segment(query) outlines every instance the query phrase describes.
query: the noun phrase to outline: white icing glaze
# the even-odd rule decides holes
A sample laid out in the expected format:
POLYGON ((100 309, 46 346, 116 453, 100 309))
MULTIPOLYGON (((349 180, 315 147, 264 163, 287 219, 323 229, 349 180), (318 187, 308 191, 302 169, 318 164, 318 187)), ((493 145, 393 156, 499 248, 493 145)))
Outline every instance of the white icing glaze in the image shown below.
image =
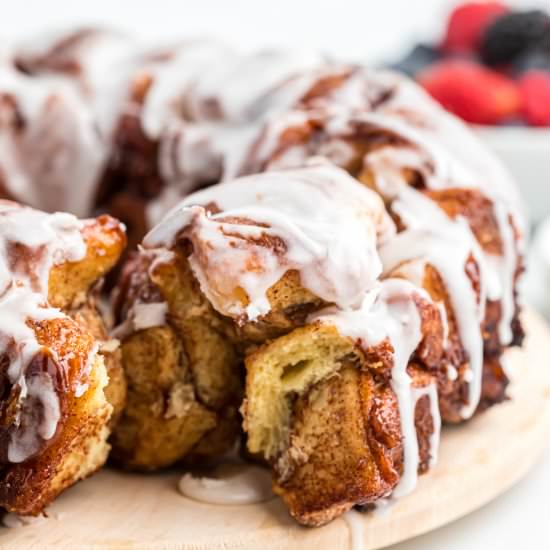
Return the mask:
POLYGON ((137 331, 165 325, 168 312, 168 306, 166 302, 153 302, 149 303, 135 302, 126 314, 123 321, 111 331, 111 335, 116 338, 123 339, 137 331))
POLYGON ((227 463, 219 466, 215 469, 213 477, 195 477, 189 473, 185 474, 181 479, 178 485, 180 492, 185 496, 197 501, 211 504, 234 505, 252 504, 272 499, 273 495, 271 488, 271 477, 268 470, 252 465, 227 463))
MULTIPOLYGON (((503 255, 495 256, 485 253, 466 230, 459 240, 472 249, 482 273, 483 294, 480 298, 480 314, 484 313, 486 299, 501 301, 502 311, 499 327, 500 342, 505 345, 511 341, 511 322, 514 312, 514 277, 522 244, 523 214, 516 188, 495 160, 461 123, 446 114, 415 85, 395 75, 384 73, 375 74, 364 69, 358 69, 325 102, 324 108, 310 111, 298 110, 286 112, 267 124, 254 154, 256 168, 267 163, 269 169, 299 166, 312 154, 320 154, 344 165, 350 160, 343 136, 353 136, 357 127, 366 125, 379 134, 391 134, 400 138, 404 142, 375 148, 364 156, 364 165, 373 174, 377 188, 386 199, 399 199, 403 217, 412 209, 417 212, 416 218, 438 235, 441 223, 447 227, 442 233, 459 233, 456 229, 450 230, 451 225, 444 215, 437 215, 437 226, 419 211, 417 194, 409 188, 404 176, 404 168, 420 173, 427 189, 440 190, 454 188, 479 188, 493 203, 503 245, 503 255), (324 137, 312 148, 310 139, 305 143, 299 142, 287 147, 282 154, 277 152, 285 132, 294 128, 298 131, 311 123, 321 124, 324 137), (387 99, 378 105, 367 97, 366 89, 385 88, 390 92, 387 99), (514 234, 511 223, 519 232, 519 243, 514 234), (454 153, 457 148, 462 152, 459 156, 454 153)), ((482 349, 479 339, 468 338, 468 353, 472 353, 476 375, 481 376, 482 349)), ((465 416, 471 416, 477 403, 477 387, 481 384, 474 383, 470 391, 470 405, 463 410, 465 416)), ((472 320, 471 307, 467 305, 458 315, 463 319, 468 316, 472 320)), ((464 322, 462 336, 467 337, 465 327, 478 325, 464 322)), ((448 252, 446 264, 451 265, 452 257, 448 252)), ((460 301, 455 299, 453 306, 460 309, 460 301)), ((462 267, 456 264, 455 271, 462 267)), ((468 297, 467 304, 473 301, 468 297)))
POLYGON ((460 218, 452 220, 430 199, 408 187, 403 187, 398 197, 393 204, 393 208, 409 228, 397 235, 379 250, 385 270, 389 271, 403 262, 420 258, 428 262, 435 267, 443 280, 455 315, 462 344, 468 354, 470 367, 474 375, 469 387, 469 401, 462 411, 463 417, 470 417, 476 409, 480 397, 483 366, 483 342, 480 328, 484 318, 486 298, 494 281, 488 275, 483 255, 466 222, 460 218), (466 264, 470 256, 474 257, 480 269, 479 299, 474 287, 465 270, 466 264))
MULTIPOLYGON (((75 30, 60 29, 31 37, 15 45, 14 52, 19 62, 29 66, 35 75, 40 75, 39 83, 49 78, 55 73, 57 77, 75 84, 91 109, 96 123, 106 140, 111 134, 120 115, 127 107, 125 103, 132 76, 144 63, 145 48, 135 38, 114 30, 94 28, 80 28, 75 30)), ((89 202, 87 215, 93 204, 89 202)), ((75 184, 69 181, 68 185, 75 184)))
POLYGON ((515 290, 515 275, 518 268, 518 253, 513 228, 510 223, 509 218, 510 213, 506 207, 501 203, 497 203, 494 207, 495 214, 499 227, 502 241, 503 253, 501 256, 487 255, 487 263, 492 266, 493 270, 498 274, 502 290, 500 294, 501 314, 498 327, 500 340, 503 345, 507 345, 511 343, 513 337, 512 333, 511 324, 515 311, 514 288, 515 290))
POLYGON ((447 378, 451 381, 455 381, 458 377, 458 373, 457 369, 453 366, 449 364, 447 366, 446 364, 447 378))
POLYGON ((350 534, 350 550, 363 550, 365 547, 365 531, 364 526, 365 516, 356 510, 352 509, 345 513, 342 517, 348 526, 350 534))
POLYGON ((34 525, 39 524, 45 522, 47 518, 43 516, 34 517, 30 516, 21 516, 17 514, 13 513, 6 513, 2 519, 2 523, 4 527, 9 528, 18 528, 23 527, 29 525, 34 525))
POLYGON ((152 327, 164 325, 166 321, 167 305, 164 301, 159 303, 138 303, 133 306, 133 322, 134 330, 143 330, 152 327))
POLYGON ((0 92, 13 99, 15 106, 8 101, 0 104, 0 117, 3 121, 3 129, 0 135, 0 164, 3 184, 12 197, 40 209, 49 211, 64 210, 83 216, 89 214, 95 197, 96 186, 107 157, 106 144, 98 132, 93 112, 80 95, 73 83, 66 79, 50 76, 37 79, 21 74, 8 67, 0 67, 0 92), (18 126, 18 117, 22 122, 22 127, 18 126))
POLYGON ((372 286, 382 271, 376 248, 377 234, 387 236, 394 229, 378 196, 363 187, 341 170, 324 163, 294 171, 272 172, 239 179, 192 195, 179 204, 144 240, 145 248, 172 247, 178 237, 184 236, 193 242, 194 249, 189 261, 203 291, 218 311, 231 316, 247 315, 250 320, 269 312, 270 307, 266 293, 289 269, 300 272, 301 284, 323 299, 345 308, 358 306, 366 289, 372 286), (238 287, 245 291, 250 301, 245 307, 235 294, 238 287), (201 205, 215 204, 222 212, 209 215, 201 205), (259 240, 266 237, 277 238, 279 244, 267 246, 259 240), (232 222, 236 218, 251 220, 244 225, 232 222))
MULTIPOLYGON (((322 74, 325 63, 321 56, 312 52, 288 52, 266 51, 244 56, 221 43, 209 41, 195 41, 182 44, 169 61, 149 67, 152 84, 145 98, 141 118, 143 129, 150 138, 159 141, 159 168, 168 188, 173 187, 181 197, 200 185, 224 178, 229 179, 237 175, 246 154, 259 132, 265 119, 287 109, 301 98, 322 74)), ((157 208, 166 201, 161 197, 153 208, 157 208)), ((166 190, 162 194, 174 192, 166 190)))
MULTIPOLYGON (((147 211, 152 223, 195 186, 238 175, 249 155, 267 168, 302 166, 311 155, 320 155, 345 166, 355 154, 342 136, 353 134, 353 124, 368 124, 380 133, 392 133, 404 141, 367 152, 363 165, 372 171, 378 190, 387 198, 408 229, 392 239, 393 227, 377 199, 334 168, 319 167, 240 180, 196 194, 183 201, 147 236, 146 246, 155 248, 154 266, 173 257, 168 250, 180 233, 193 241, 195 251, 189 260, 205 294, 221 313, 254 319, 270 310, 266 292, 287 270, 298 269, 303 286, 344 310, 324 311, 325 322, 333 321, 345 333, 372 343, 388 336, 395 348, 392 386, 397 395, 405 444, 405 471, 395 495, 407 493, 416 481, 418 453, 414 423, 414 405, 420 396, 428 394, 435 428, 430 447, 434 461, 440 424, 434 386, 413 389, 405 367, 420 338, 418 314, 411 303, 389 306, 381 298, 394 282, 375 285, 382 269, 376 247, 378 243, 385 272, 407 263, 408 278, 419 286, 426 261, 434 265, 444 280, 469 363, 463 379, 469 383, 469 402, 462 412, 465 418, 473 414, 480 396, 484 346, 480 332, 487 300, 501 300, 499 335, 503 345, 512 341, 511 323, 514 312, 514 279, 526 229, 516 189, 503 169, 463 124, 443 111, 418 86, 396 75, 341 65, 331 65, 318 55, 265 52, 246 57, 218 43, 198 41, 171 48, 172 56, 162 59, 117 33, 94 32, 68 51, 81 67, 77 79, 46 74, 31 79, 5 65, 0 68, 0 90, 17 98, 17 112, 25 122, 22 133, 13 127, 14 111, 9 105, 0 108, 0 116, 13 124, 0 135, 0 165, 5 187, 15 197, 46 209, 60 208, 87 215, 94 201, 97 184, 110 151, 109 138, 121 113, 140 109, 124 102, 134 77, 142 71, 153 78, 139 117, 146 136, 159 143, 158 166, 167 187, 147 211), (407 186, 402 169, 412 169, 421 174, 428 189, 479 188, 493 202, 503 247, 502 256, 484 254, 464 219, 450 220, 433 202, 407 186), (285 132, 321 120, 328 138, 315 147, 309 142, 291 147, 273 159, 285 132), (343 77, 340 84, 305 104, 304 96, 323 77, 343 77), (479 297, 463 268, 471 255, 480 269, 479 297), (284 255, 274 249, 250 243, 265 236, 282 240, 284 255), (212 201, 224 212, 208 214, 203 207, 212 201), (234 294, 238 287, 246 292, 249 302, 245 305, 234 294), (252 224, 231 223, 226 217, 247 218, 252 224), (357 324, 364 316, 377 318, 373 325, 357 324), (201 244, 209 249, 207 264, 199 253, 201 244)), ((45 439, 53 435, 59 409, 50 379, 26 381, 23 367, 37 350, 32 331, 23 325, 26 318, 53 318, 62 314, 46 306, 47 276, 52 263, 41 262, 36 279, 13 280, 9 269, 0 273, 3 306, 0 310, 0 330, 11 330, 23 345, 9 368, 10 378, 21 386, 21 399, 38 397, 46 414, 38 434, 45 439)), ((131 314, 132 331, 165 323, 166 304, 136 304, 131 314)), ((41 56, 64 36, 59 35, 19 50, 20 56, 41 56)), ((82 251, 63 242, 61 259, 50 253, 52 262, 77 259, 82 251)), ((29 449, 26 432, 9 452, 19 461, 29 449)), ((439 304, 446 342, 448 331, 445 308, 439 304)), ((24 237, 37 247, 41 240, 31 231, 24 237)), ((448 379, 457 379, 456 369, 448 366, 448 379)))
POLYGON ((383 518, 387 518, 391 513, 391 511, 396 501, 390 497, 384 497, 379 499, 374 502, 374 509, 372 512, 373 514, 383 518))
POLYGON ((172 59, 153 68, 153 83, 144 105, 142 121, 146 133, 153 138, 159 138, 175 114, 180 117, 184 114, 189 121, 204 121, 231 122, 241 124, 263 116, 271 109, 292 105, 305 93, 312 82, 311 72, 316 72, 324 63, 321 56, 312 52, 295 52, 265 51, 254 54, 243 55, 233 50, 225 44, 213 41, 195 41, 182 44, 172 59))
POLYGON ((20 387, 19 404, 15 426, 8 448, 8 459, 12 462, 21 462, 38 450, 41 441, 49 439, 54 435, 60 415, 60 410, 52 372, 33 373, 27 377, 26 368, 33 358, 41 349, 33 329, 27 324, 29 320, 40 321, 65 317, 60 310, 47 306, 49 272, 53 266, 68 261, 77 261, 84 257, 87 249, 81 234, 82 224, 74 216, 67 214, 57 214, 49 215, 8 202, 0 202, 0 354, 9 358, 7 373, 10 382, 20 387), (32 407, 41 407, 41 422, 37 425, 32 421, 36 413, 32 407))
MULTIPOLYGON (((237 175, 259 134, 264 137, 254 145, 256 160, 268 161, 276 150, 283 134, 290 128, 299 128, 311 120, 322 119, 331 140, 321 143, 313 153, 325 156, 341 166, 348 162, 353 152, 340 136, 352 132, 352 124, 368 124, 401 137, 406 144, 383 147, 368 154, 364 164, 373 168, 381 191, 392 197, 402 184, 401 168, 413 168, 423 175, 429 189, 477 187, 493 200, 505 246, 504 255, 486 262, 500 279, 500 290, 490 299, 501 299, 503 313, 499 329, 503 342, 511 341, 510 320, 513 313, 513 283, 510 276, 517 255, 507 217, 510 213, 521 240, 525 227, 516 188, 499 164, 460 121, 447 114, 414 83, 389 72, 374 72, 362 67, 327 62, 322 56, 309 52, 262 52, 246 56, 222 43, 197 39, 166 48, 149 47, 117 32, 89 30, 64 50, 64 56, 81 68, 76 78, 86 97, 86 106, 67 82, 42 74, 39 81, 17 75, 17 96, 38 106, 51 96, 58 97, 57 113, 31 115, 32 122, 59 130, 56 150, 74 150, 52 164, 58 167, 37 186, 36 177, 44 163, 40 154, 30 163, 14 162, 13 140, 0 150, 0 165, 8 173, 7 186, 15 194, 42 208, 62 207, 80 215, 89 211, 94 198, 97 181, 108 152, 105 143, 121 113, 138 107, 123 102, 134 76, 147 73, 152 79, 140 114, 143 130, 150 139, 159 141, 159 168, 167 185, 159 197, 148 206, 148 218, 154 225, 181 195, 202 184, 237 175), (340 82, 304 104, 303 97, 323 78, 340 82), (102 138, 93 135, 93 122, 102 129, 102 138)), ((18 57, 40 57, 64 40, 78 33, 57 33, 16 47, 18 57)), ((290 148, 269 167, 300 166, 311 153, 307 145, 290 148)), ((4 88, 13 87, 13 70, 4 88)))
POLYGON ((439 408, 437 386, 435 382, 433 382, 423 387, 417 387, 413 389, 413 396, 416 404, 420 398, 426 395, 428 396, 430 405, 430 414, 433 424, 433 431, 430 437, 429 443, 430 453, 429 467, 431 468, 437 464, 440 441, 441 425, 441 417, 439 408))

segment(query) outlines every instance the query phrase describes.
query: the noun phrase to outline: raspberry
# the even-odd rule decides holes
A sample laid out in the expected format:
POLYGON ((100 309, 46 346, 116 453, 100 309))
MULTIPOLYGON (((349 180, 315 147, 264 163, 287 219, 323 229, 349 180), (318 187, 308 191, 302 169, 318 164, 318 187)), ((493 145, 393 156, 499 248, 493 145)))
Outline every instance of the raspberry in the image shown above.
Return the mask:
POLYGON ((490 65, 498 65, 512 62, 520 55, 530 49, 535 49, 545 41, 550 30, 550 17, 542 11, 535 10, 531 11, 508 13, 497 18, 487 29, 483 38, 480 49, 481 56, 484 62, 490 65))
POLYGON ((537 126, 550 126, 550 74, 546 72, 533 70, 526 73, 519 81, 519 89, 522 102, 522 111, 525 118, 530 125, 537 126))
POLYGON ((473 53, 478 51, 485 29, 498 17, 510 11, 505 5, 499 2, 467 2, 457 7, 451 14, 449 19, 445 37, 441 45, 442 49, 447 53, 473 53))
POLYGON ((418 78, 419 83, 438 101, 448 110, 456 114, 468 122, 482 124, 498 124, 517 113, 520 106, 519 92, 515 83, 510 79, 475 62, 462 60, 452 60, 436 64, 421 73, 418 78))

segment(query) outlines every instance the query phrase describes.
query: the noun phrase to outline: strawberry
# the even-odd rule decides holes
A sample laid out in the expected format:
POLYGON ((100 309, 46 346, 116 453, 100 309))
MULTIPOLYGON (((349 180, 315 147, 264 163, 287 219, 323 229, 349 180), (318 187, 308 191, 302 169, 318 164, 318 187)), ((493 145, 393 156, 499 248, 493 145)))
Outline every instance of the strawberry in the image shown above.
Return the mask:
POLYGON ((500 16, 509 12, 509 8, 502 3, 493 1, 491 2, 467 2, 458 6, 452 12, 449 18, 445 36, 441 45, 442 49, 447 53, 475 53, 479 50, 485 30, 500 16))
POLYGON ((433 65, 418 75, 418 81, 429 93, 447 109, 468 122, 488 125, 497 124, 517 113, 520 107, 520 98, 517 86, 512 80, 473 61, 459 60, 442 61, 433 65))
POLYGON ((550 73, 539 70, 532 70, 525 73, 519 81, 519 88, 522 104, 522 111, 525 118, 530 125, 537 126, 550 126, 550 73))

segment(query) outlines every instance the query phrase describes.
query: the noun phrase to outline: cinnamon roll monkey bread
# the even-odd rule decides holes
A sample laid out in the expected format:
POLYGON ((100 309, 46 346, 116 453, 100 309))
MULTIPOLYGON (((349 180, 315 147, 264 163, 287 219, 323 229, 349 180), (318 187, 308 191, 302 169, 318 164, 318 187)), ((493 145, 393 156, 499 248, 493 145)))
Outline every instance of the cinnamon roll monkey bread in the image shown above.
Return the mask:
POLYGON ((272 52, 244 55, 216 42, 194 41, 149 48, 119 33, 86 29, 9 49, 0 61, 0 195, 42 209, 98 218, 80 222, 69 214, 47 214, 8 202, 2 203, 0 222, 4 371, 1 506, 22 514, 38 514, 60 491, 102 466, 109 451, 114 466, 147 471, 175 465, 183 467, 217 461, 240 448, 242 456, 272 470, 274 492, 282 498, 295 520, 306 525, 322 525, 353 507, 412 492, 418 476, 436 465, 441 424, 460 423, 505 399, 508 380, 501 364, 505 350, 522 342, 516 287, 521 273, 525 224, 516 188, 500 165, 463 124, 445 112, 414 84, 398 75, 328 60, 319 55, 272 52), (129 245, 123 255, 125 231, 109 214, 127 225, 129 245), (116 272, 103 290, 99 281, 114 267, 116 272))

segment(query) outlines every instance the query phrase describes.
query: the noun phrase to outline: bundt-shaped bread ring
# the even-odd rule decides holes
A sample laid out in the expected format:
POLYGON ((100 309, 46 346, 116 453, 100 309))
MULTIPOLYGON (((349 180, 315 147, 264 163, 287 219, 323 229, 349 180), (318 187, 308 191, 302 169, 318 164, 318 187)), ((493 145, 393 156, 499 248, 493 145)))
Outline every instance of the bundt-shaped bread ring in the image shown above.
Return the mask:
POLYGON ((118 33, 87 29, 16 48, 0 62, 0 195, 48 210, 62 208, 83 216, 108 211, 127 223, 132 251, 121 272, 113 297, 120 349, 108 337, 91 288, 117 262, 123 239, 120 228, 106 217, 90 223, 33 213, 52 224, 45 267, 38 278, 18 271, 37 260, 25 253, 5 272, 23 278, 23 286, 10 287, 4 297, 31 288, 33 314, 16 339, 30 337, 36 353, 24 362, 30 375, 47 378, 59 400, 45 398, 30 407, 36 381, 20 381, 7 363, 3 464, 10 492, 0 503, 22 513, 37 513, 57 492, 105 461, 107 435, 112 428, 113 459, 126 468, 150 470, 173 464, 218 459, 241 438, 239 406, 249 454, 273 468, 274 487, 299 523, 322 524, 353 506, 407 493, 436 457, 440 421, 459 422, 504 399, 508 380, 500 364, 503 351, 522 342, 515 287, 522 268, 524 225, 516 189, 498 163, 459 121, 448 115, 414 84, 396 75, 327 60, 317 55, 271 52, 243 55, 215 42, 197 41, 149 49, 118 33), (34 494, 32 503, 18 488, 28 476, 34 494), (118 366, 121 358, 128 381, 128 398, 124 411, 124 377, 118 366), (53 356, 65 376, 52 379, 53 356), (79 227, 68 238, 62 220, 79 227), (76 449, 89 449, 87 461, 77 457, 76 449), (35 423, 21 421, 39 410, 35 423))
POLYGON ((106 216, 94 220, 80 221, 68 214, 47 214, 3 200, 0 204, 0 246, 1 258, 0 281, 0 323, 2 366, 2 385, 0 441, 0 505, 10 511, 26 515, 37 515, 64 489, 97 470, 106 460, 109 450, 110 417, 119 414, 124 403, 125 387, 119 357, 114 349, 101 350, 105 339, 105 329, 95 306, 94 287, 116 262, 125 244, 124 230, 116 221, 106 216), (108 384, 112 405, 106 397, 108 384))

